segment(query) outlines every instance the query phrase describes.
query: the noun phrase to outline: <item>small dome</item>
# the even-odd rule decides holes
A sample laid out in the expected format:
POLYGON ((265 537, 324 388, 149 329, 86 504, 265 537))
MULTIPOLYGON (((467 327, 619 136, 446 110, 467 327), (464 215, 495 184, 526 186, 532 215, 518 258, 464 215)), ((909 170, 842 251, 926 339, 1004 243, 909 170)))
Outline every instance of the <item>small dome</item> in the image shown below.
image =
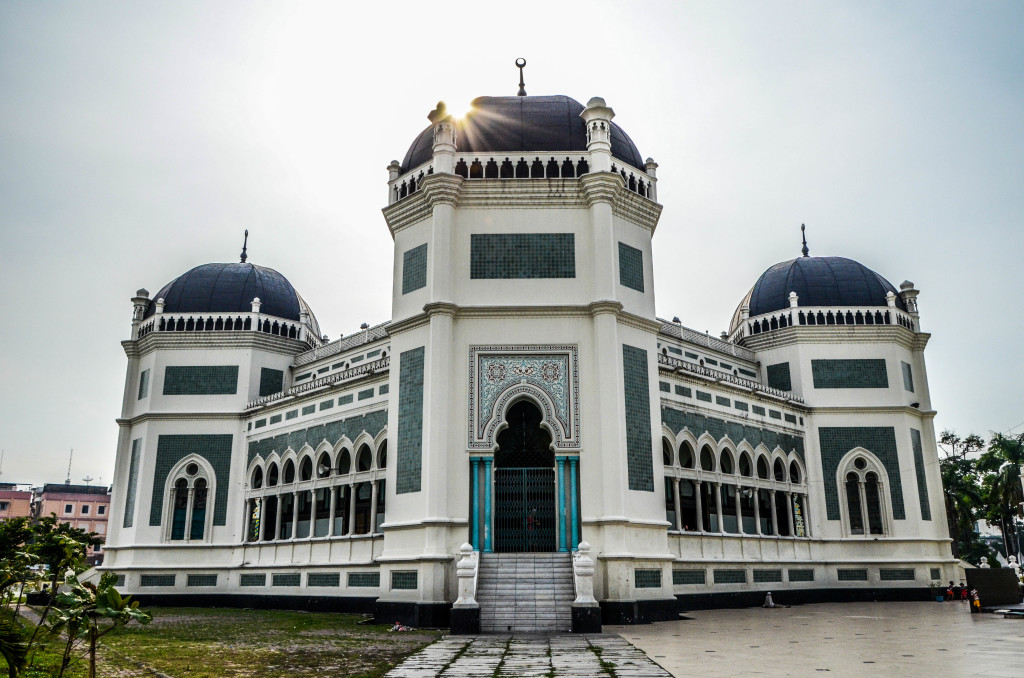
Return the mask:
MULTIPOLYGON (((586 125, 580 116, 584 109, 583 105, 568 96, 553 96, 479 97, 472 102, 473 109, 456 123, 457 147, 459 153, 579 152, 587 151, 586 125)), ((612 122, 611 139, 612 156, 638 169, 644 169, 643 159, 633 142, 619 126, 612 122)), ((405 156, 401 169, 403 173, 429 161, 433 154, 433 140, 432 127, 428 127, 418 135, 405 156)))
MULTIPOLYGON (((797 293, 799 307, 809 306, 856 307, 887 306, 886 294, 891 291, 896 294, 895 303, 897 308, 907 310, 898 290, 887 280, 872 270, 853 260, 841 257, 801 257, 772 266, 764 272, 741 302, 739 306, 748 305, 750 318, 789 307, 789 293, 797 293)), ((737 308, 730 332, 738 325, 740 314, 737 308)))
POLYGON ((276 270, 248 263, 211 263, 198 266, 171 281, 158 292, 148 306, 145 317, 154 315, 156 299, 164 299, 164 313, 230 313, 251 312, 252 299, 257 296, 261 302, 260 313, 294 321, 300 321, 300 312, 304 310, 309 313, 311 327, 319 334, 319 329, 312 311, 287 279, 276 270))

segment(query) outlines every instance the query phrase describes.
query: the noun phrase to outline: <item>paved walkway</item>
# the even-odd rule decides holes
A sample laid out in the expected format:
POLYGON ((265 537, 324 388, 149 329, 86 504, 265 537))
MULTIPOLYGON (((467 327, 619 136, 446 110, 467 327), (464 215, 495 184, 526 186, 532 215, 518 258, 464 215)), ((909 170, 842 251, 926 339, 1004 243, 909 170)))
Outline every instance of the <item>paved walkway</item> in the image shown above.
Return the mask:
POLYGON ((448 636, 409 658, 386 675, 395 678, 515 676, 530 677, 571 676, 575 678, 670 678, 670 674, 649 659, 619 635, 582 635, 448 636))
POLYGON ((1024 675, 1024 619, 1006 619, 996 614, 970 614, 966 603, 890 602, 805 605, 771 610, 758 608, 694 611, 685 614, 691 619, 638 626, 604 626, 604 632, 619 633, 675 676, 697 676, 704 678, 743 676, 773 677, 794 676, 937 678, 1019 678, 1024 675))

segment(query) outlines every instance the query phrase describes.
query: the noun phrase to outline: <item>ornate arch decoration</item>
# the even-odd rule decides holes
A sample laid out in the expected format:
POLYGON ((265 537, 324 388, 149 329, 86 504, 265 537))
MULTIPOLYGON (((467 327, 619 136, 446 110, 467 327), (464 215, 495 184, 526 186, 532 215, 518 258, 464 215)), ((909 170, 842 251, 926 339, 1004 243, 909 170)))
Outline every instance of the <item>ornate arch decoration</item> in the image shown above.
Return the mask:
POLYGON ((217 483, 216 473, 208 460, 200 454, 192 453, 185 456, 175 464, 167 475, 164 486, 164 509, 161 523, 164 541, 201 542, 209 542, 211 539, 217 483), (176 520, 180 512, 182 534, 176 534, 178 527, 176 520), (202 510, 202 518, 197 518, 197 513, 202 510))
POLYGON ((508 409, 519 399, 527 397, 541 408, 542 424, 551 434, 555 449, 579 449, 581 445, 579 419, 578 350, 575 345, 500 345, 496 346, 471 346, 469 350, 469 413, 468 448, 494 450, 496 438, 508 409))
POLYGON ((839 491, 839 507, 844 536, 882 537, 891 535, 894 518, 889 496, 890 480, 884 464, 875 454, 862 447, 855 447, 839 460, 836 472, 836 480, 839 491), (858 530, 858 518, 853 514, 859 509, 861 513, 858 530), (856 489, 856 497, 852 496, 856 489))

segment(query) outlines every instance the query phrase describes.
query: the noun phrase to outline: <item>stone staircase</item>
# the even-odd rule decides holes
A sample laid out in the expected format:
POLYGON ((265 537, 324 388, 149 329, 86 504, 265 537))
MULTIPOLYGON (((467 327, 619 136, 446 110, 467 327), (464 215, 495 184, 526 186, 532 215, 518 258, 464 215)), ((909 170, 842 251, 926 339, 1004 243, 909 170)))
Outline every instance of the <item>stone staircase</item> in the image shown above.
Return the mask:
POLYGON ((480 608, 480 624, 482 633, 563 632, 570 631, 572 623, 572 603, 575 598, 571 558, 570 553, 483 553, 480 559, 476 598, 480 608))

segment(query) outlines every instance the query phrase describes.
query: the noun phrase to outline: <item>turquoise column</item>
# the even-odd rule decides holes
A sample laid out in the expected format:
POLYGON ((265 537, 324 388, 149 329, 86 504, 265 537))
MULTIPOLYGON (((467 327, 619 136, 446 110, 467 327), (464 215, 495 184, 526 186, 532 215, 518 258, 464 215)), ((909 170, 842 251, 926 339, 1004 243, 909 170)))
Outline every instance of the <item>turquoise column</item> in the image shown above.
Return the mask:
POLYGON ((571 514, 572 518, 571 523, 572 545, 572 550, 577 550, 580 541, 579 518, 577 511, 577 473, 578 457, 570 457, 570 482, 571 504, 571 514))
POLYGON ((472 504, 471 533, 471 544, 475 550, 479 550, 480 544, 480 520, 479 516, 480 508, 479 496, 480 494, 479 471, 479 465, 480 459, 474 456, 471 460, 471 482, 472 504))
POLYGON ((485 515, 483 528, 484 530, 484 552, 488 553, 492 552, 492 536, 491 497, 492 493, 491 474, 492 458, 484 458, 484 495, 485 515))
POLYGON ((558 485, 557 490, 559 509, 558 513, 559 531, 559 552, 567 552, 566 537, 566 520, 565 465, 566 457, 556 457, 557 465, 558 469, 557 480, 558 485))

